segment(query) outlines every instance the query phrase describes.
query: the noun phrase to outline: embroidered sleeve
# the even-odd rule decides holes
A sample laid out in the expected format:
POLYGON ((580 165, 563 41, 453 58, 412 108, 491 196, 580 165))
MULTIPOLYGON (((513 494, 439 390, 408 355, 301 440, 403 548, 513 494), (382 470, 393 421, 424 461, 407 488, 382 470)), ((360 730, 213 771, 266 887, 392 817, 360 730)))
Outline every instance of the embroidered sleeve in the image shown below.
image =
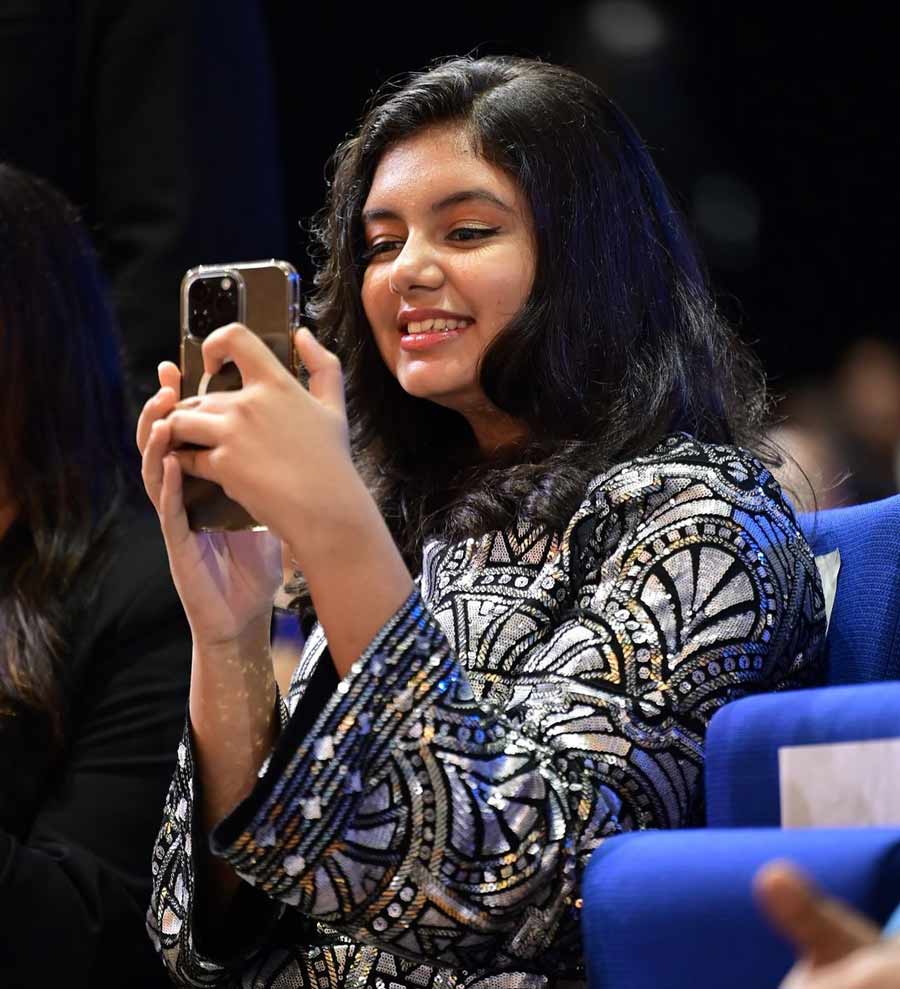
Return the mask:
MULTIPOLYGON (((151 901, 147 913, 147 932, 165 967, 181 986, 232 986, 231 975, 252 969, 254 957, 269 955, 278 922, 285 911, 283 905, 244 885, 239 891, 223 931, 218 932, 214 944, 204 943, 197 929, 196 916, 197 854, 204 854, 208 839, 199 825, 199 783, 195 775, 191 725, 188 720, 178 749, 176 769, 164 804, 162 825, 154 847, 151 866, 153 885, 151 901)), ((332 668, 322 665, 307 681, 310 707, 320 707, 323 694, 332 692, 336 679, 332 668)), ((290 722, 287 707, 276 687, 276 705, 282 732, 290 722)), ((265 775, 268 759, 259 773, 265 775)), ((269 985, 265 980, 253 985, 269 985)))
MULTIPOLYGON (((534 631, 505 656, 515 674, 515 689, 502 706, 478 701, 446 636, 416 590, 393 615, 311 721, 295 711, 257 788, 215 832, 212 844, 246 882, 281 905, 398 955, 470 970, 562 970, 579 964, 577 893, 581 866, 605 836, 632 828, 681 826, 695 821, 704 727, 718 706, 749 691, 797 685, 814 674, 823 631, 821 590, 811 555, 789 512, 776 511, 767 492, 749 493, 737 506, 709 482, 689 476, 628 479, 593 488, 563 537, 558 571, 528 595, 534 631), (557 593, 568 587, 563 608, 557 593)), ((187 791, 167 812, 167 825, 189 840, 187 791)), ((156 897, 157 929, 166 931, 165 900, 156 897)))

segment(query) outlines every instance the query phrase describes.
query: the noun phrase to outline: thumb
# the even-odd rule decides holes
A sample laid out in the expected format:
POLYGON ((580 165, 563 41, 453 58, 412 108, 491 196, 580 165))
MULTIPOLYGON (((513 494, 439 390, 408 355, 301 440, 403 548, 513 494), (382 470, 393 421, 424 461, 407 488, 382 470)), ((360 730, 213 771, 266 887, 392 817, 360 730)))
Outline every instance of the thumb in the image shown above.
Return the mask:
POLYGON ((313 397, 335 411, 345 414, 343 375, 339 358, 320 343, 313 335, 307 327, 301 327, 294 336, 294 344, 296 352, 308 372, 308 390, 313 397))
POLYGON ((754 881, 754 891, 761 908, 775 928, 790 941, 804 960, 813 967, 829 964, 844 958, 852 952, 880 940, 880 929, 861 914, 838 900, 824 895, 807 876, 789 862, 777 861, 764 866, 757 874, 754 881))

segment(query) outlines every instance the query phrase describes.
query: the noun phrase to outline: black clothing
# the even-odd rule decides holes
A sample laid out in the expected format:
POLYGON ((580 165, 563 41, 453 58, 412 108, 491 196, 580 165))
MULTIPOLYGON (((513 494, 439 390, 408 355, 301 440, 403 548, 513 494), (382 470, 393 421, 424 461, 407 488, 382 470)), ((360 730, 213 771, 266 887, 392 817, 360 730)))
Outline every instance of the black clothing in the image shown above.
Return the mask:
MULTIPOLYGON (((5 701, 0 709, 0 986, 53 987, 162 986, 168 983, 146 937, 143 921, 151 885, 150 858, 166 788, 172 773, 187 700, 191 647, 189 628, 172 583, 157 518, 149 506, 124 511, 111 540, 111 561, 102 572, 86 575, 66 605, 67 643, 60 666, 66 714, 64 740, 60 749, 52 747, 45 719, 5 701)), ((16 523, 0 542, 0 594, 7 593, 14 563, 31 548, 28 529, 16 523)))

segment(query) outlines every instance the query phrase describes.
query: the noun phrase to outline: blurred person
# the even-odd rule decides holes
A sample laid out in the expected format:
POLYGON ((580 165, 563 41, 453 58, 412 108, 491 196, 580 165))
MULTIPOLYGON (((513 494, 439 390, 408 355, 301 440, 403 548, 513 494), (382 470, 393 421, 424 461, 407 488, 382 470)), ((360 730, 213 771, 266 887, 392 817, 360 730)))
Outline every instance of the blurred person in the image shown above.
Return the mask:
POLYGON ((798 511, 824 510, 854 503, 855 499, 851 484, 851 476, 845 465, 839 434, 832 382, 826 381, 795 385, 779 407, 779 424, 771 429, 768 435, 784 453, 783 463, 773 471, 798 511))
POLYGON ((900 492, 900 351, 885 341, 865 337, 851 346, 842 357, 834 373, 823 381, 795 386, 781 407, 781 422, 769 435, 787 455, 783 464, 774 471, 799 510, 827 509, 878 500, 900 492))
POLYGON ((584 977, 578 881, 590 854, 609 835, 637 828, 680 827, 700 820, 703 733, 715 709, 744 693, 816 683, 822 677, 823 600, 812 554, 769 468, 755 454, 766 406, 757 366, 718 315, 699 260, 639 135, 599 88, 572 71, 526 58, 455 59, 385 87, 336 157, 328 205, 319 225, 321 266, 311 311, 325 344, 301 329, 294 344, 309 373, 308 387, 292 376, 245 326, 217 328, 202 345, 209 374, 231 359, 243 374, 243 390, 178 401, 180 375, 173 363, 160 367, 160 390, 145 406, 137 427, 145 487, 157 511, 194 642, 189 718, 154 855, 155 881, 148 927, 163 961, 178 984, 202 986, 537 986, 584 977), (283 709, 279 707, 269 639, 273 601, 282 579, 282 542, 299 570, 297 609, 316 616, 283 709), (196 534, 188 529, 180 488, 184 472, 215 480, 270 531, 196 534))
POLYGON ((126 405, 117 338, 93 252, 74 208, 47 183, 0 163, 0 780, 0 984, 6 989, 29 986, 103 987, 164 985, 147 941, 142 921, 150 891, 150 854, 187 699, 190 650, 189 631, 169 576, 165 552, 153 513, 145 510, 126 405))
POLYGON ((809 877, 789 862, 775 861, 761 869, 754 880, 755 892, 761 907, 775 929, 791 942, 799 957, 798 962, 782 982, 780 989, 900 989, 900 906, 884 931, 863 915, 837 899, 824 894, 809 877))
POLYGON ((843 355, 836 373, 834 392, 836 401, 841 451, 851 476, 850 483, 856 501, 867 502, 887 497, 900 491, 900 352, 897 347, 883 340, 869 337, 858 341, 843 355))

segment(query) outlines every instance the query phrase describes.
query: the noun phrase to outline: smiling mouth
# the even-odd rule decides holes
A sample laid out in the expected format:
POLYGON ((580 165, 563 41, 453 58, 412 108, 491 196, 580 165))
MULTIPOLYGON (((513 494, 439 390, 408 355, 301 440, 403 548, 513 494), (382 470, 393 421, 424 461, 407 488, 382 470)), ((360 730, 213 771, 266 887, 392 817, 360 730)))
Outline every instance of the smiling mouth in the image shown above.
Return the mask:
POLYGON ((428 333, 444 333, 470 326, 475 321, 467 318, 431 318, 420 321, 410 322, 400 328, 400 332, 405 336, 428 333))

